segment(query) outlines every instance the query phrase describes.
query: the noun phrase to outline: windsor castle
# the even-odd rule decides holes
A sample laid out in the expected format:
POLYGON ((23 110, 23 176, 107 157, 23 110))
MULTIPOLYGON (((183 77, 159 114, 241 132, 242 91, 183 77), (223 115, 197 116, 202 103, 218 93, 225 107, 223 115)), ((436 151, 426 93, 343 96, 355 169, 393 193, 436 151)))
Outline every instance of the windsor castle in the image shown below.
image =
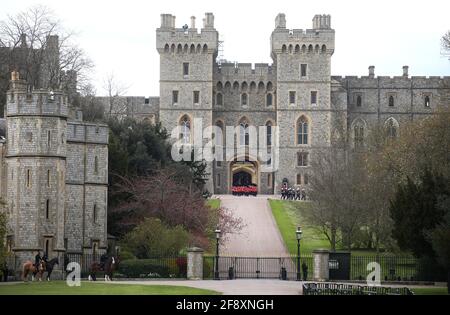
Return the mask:
MULTIPOLYGON (((190 24, 177 29, 174 15, 162 13, 160 26, 156 31, 156 48, 160 57, 160 97, 119 97, 119 101, 125 106, 125 111, 120 113, 150 123, 160 122, 169 131, 181 126, 180 139, 186 143, 192 142, 196 119, 201 118, 203 128, 210 126, 241 126, 244 134, 236 140, 246 145, 248 126, 266 126, 267 145, 271 146, 273 131, 277 126, 279 155, 278 169, 266 172, 263 166, 268 163, 248 154, 208 163, 209 178, 206 189, 216 194, 229 194, 233 185, 255 183, 260 194, 278 194, 283 181, 307 189, 311 175, 310 164, 322 149, 332 146, 335 125, 344 125, 350 145, 355 148, 364 147, 369 131, 379 125, 384 126, 391 137, 397 136, 401 125, 433 113, 441 106, 449 106, 450 77, 410 77, 407 65, 394 77, 375 76, 375 67, 369 66, 368 76, 331 76, 331 61, 335 48, 335 34, 329 15, 314 15, 311 29, 287 29, 285 14, 277 14, 270 40, 270 53, 273 64, 229 63, 218 58, 220 46, 219 35, 214 26, 214 15, 206 12, 201 29, 197 29, 195 17, 191 18, 190 24)), ((108 129, 106 125, 83 122, 81 113, 70 108, 66 96, 57 91, 39 90, 29 91, 16 72, 12 77, 6 99, 5 119, 6 138, 0 141, 0 196, 7 202, 9 214, 8 246, 20 257, 29 259, 32 251, 45 249, 50 253, 80 253, 106 250, 106 235, 108 129)), ((110 101, 101 97, 106 111, 115 112, 110 101)))

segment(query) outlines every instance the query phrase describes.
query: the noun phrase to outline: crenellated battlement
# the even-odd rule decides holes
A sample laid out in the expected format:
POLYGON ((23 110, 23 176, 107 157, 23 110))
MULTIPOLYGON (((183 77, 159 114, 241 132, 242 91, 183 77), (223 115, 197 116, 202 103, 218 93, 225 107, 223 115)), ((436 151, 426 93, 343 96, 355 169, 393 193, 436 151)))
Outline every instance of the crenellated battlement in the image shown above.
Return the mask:
POLYGON ((374 68, 372 65, 369 69, 369 76, 332 76, 331 79, 339 82, 345 84, 348 82, 351 86, 376 86, 381 88, 388 87, 404 88, 417 87, 424 88, 422 87, 436 88, 445 83, 450 84, 450 76, 409 76, 407 70, 407 66, 403 67, 403 76, 375 76, 374 68))
POLYGON ((278 53, 291 53, 300 54, 323 53, 331 54, 334 52, 335 32, 331 27, 331 17, 328 15, 316 15, 313 20, 313 29, 287 29, 284 14, 279 14, 276 19, 275 29, 272 33, 271 40, 271 47, 273 52, 278 53))
POLYGON ((11 87, 6 94, 7 99, 6 114, 7 117, 16 116, 37 115, 67 117, 68 115, 68 97, 62 91, 58 90, 53 91, 45 89, 30 90, 29 88, 24 80, 20 80, 18 72, 13 72, 12 74, 11 87))
POLYGON ((195 17, 191 17, 191 23, 190 27, 186 24, 181 28, 176 28, 175 23, 175 16, 168 14, 161 14, 161 27, 157 29, 156 47, 159 53, 175 53, 179 54, 210 53, 215 53, 218 48, 218 33, 214 27, 214 17, 212 13, 206 13, 203 22, 203 28, 201 28, 199 32, 195 25, 195 17))
POLYGON ((222 63, 219 67, 215 68, 214 76, 214 80, 218 82, 222 82, 224 86, 227 85, 227 81, 230 84, 234 84, 234 82, 239 82, 239 86, 245 82, 248 82, 250 90, 256 89, 256 84, 263 82, 265 86, 269 82, 274 82, 276 79, 276 69, 275 65, 270 65, 266 63, 257 63, 253 65, 250 63, 222 63))

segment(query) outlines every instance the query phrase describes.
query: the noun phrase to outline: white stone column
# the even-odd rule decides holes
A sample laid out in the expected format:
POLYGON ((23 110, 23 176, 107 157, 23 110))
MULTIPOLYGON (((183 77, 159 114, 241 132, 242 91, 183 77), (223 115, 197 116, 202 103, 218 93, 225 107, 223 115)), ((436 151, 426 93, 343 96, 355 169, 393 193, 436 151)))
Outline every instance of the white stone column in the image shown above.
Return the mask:
POLYGON ((187 251, 187 279, 190 280, 202 280, 203 278, 203 253, 204 253, 203 249, 196 247, 192 247, 194 248, 189 248, 187 251))
POLYGON ((323 249, 313 250, 313 277, 314 281, 328 281, 329 279, 329 251, 323 249))

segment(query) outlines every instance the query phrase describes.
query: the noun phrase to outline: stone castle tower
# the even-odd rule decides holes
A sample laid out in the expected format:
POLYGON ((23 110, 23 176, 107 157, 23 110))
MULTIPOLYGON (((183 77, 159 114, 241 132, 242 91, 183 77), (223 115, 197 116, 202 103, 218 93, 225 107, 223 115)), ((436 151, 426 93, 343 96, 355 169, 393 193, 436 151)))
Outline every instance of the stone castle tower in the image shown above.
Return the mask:
MULTIPOLYGON (((218 49, 218 33, 214 27, 214 17, 212 13, 206 13, 200 33, 196 27, 195 17, 191 17, 191 25, 180 29, 175 28, 175 16, 168 14, 161 14, 161 26, 157 29, 156 46, 160 56, 160 91, 159 118, 163 125, 169 131, 181 124, 188 125, 192 133, 194 132, 194 118, 201 118, 204 127, 212 125, 214 70, 218 49)), ((212 192, 212 182, 208 181, 207 186, 212 192)), ((193 136, 185 140, 193 143, 193 136)), ((207 171, 211 174, 211 164, 207 171)))
POLYGON ((43 91, 37 91, 32 94, 27 94, 27 84, 18 78, 18 72, 13 72, 10 89, 7 95, 7 107, 6 111, 8 144, 6 160, 8 172, 6 175, 8 183, 6 200, 10 202, 13 219, 9 224, 14 233, 15 250, 17 257, 21 260, 30 259, 35 251, 39 249, 51 249, 56 255, 64 251, 65 189, 67 138, 66 138, 68 106, 66 97, 57 92, 50 95, 43 91), (43 236, 41 240, 39 234, 43 236))
POLYGON ((108 129, 106 125, 91 124, 83 122, 81 112, 72 110, 68 101, 68 96, 57 90, 53 91, 46 89, 30 90, 27 83, 19 78, 19 72, 13 72, 8 93, 5 113, 6 119, 6 141, 0 142, 0 175, 2 183, 0 187, 0 197, 7 202, 6 206, 8 218, 7 248, 14 258, 15 269, 19 271, 24 260, 33 260, 37 250, 47 253, 49 259, 58 257, 60 261, 59 270, 63 267, 64 257, 67 253, 74 262, 84 253, 101 254, 107 250, 106 218, 107 208, 108 129))
POLYGON ((299 185, 308 185, 308 174, 306 169, 294 177, 292 173, 292 162, 297 160, 297 154, 302 154, 307 158, 314 158, 314 148, 321 148, 330 146, 331 121, 333 113, 331 102, 331 57, 334 51, 335 32, 331 27, 331 17, 327 15, 314 15, 312 29, 305 30, 299 29, 290 30, 286 28, 285 14, 280 14, 276 17, 275 28, 271 37, 271 54, 277 69, 277 99, 276 120, 281 134, 279 146, 280 152, 279 170, 276 175, 276 181, 278 188, 284 179, 288 179, 290 183, 295 183, 299 185), (320 132, 311 133, 312 121, 316 130, 320 128, 320 132))

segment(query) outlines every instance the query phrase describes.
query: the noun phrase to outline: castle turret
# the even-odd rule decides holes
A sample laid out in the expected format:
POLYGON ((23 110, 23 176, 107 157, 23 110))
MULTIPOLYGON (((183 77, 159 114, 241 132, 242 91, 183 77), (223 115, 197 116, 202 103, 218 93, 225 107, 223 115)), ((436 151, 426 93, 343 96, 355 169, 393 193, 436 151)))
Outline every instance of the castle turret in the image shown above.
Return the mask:
POLYGON ((13 249, 16 255, 16 267, 21 265, 23 261, 33 259, 37 250, 46 252, 49 257, 59 256, 61 262, 64 249, 65 178, 66 167, 67 97, 59 91, 38 90, 32 91, 28 88, 26 82, 20 79, 18 72, 13 72, 10 84, 11 88, 7 93, 7 106, 6 110, 7 126, 7 153, 6 157, 8 182, 7 193, 7 199, 9 208, 14 217, 11 221, 14 235, 12 235, 13 249))
MULTIPOLYGON (((175 28, 175 16, 168 14, 161 14, 161 26, 156 31, 156 46, 160 56, 160 121, 169 131, 188 120, 191 133, 194 128, 194 118, 202 119, 203 128, 212 124, 213 75, 213 71, 218 51, 218 33, 214 27, 214 15, 206 12, 203 22, 203 26, 199 33, 195 26, 195 17, 191 17, 191 27, 175 28)), ((190 135, 189 141, 193 141, 193 135, 190 135)), ((210 191, 213 187, 207 187, 210 191)))
POLYGON ((275 180, 277 186, 280 187, 282 180, 286 178, 290 185, 298 185, 305 187, 308 181, 309 171, 307 163, 295 172, 291 170, 292 161, 302 156, 301 161, 308 161, 314 158, 314 148, 330 146, 330 124, 332 112, 331 103, 331 57, 334 51, 335 39, 335 33, 331 26, 331 17, 327 15, 315 15, 312 21, 313 29, 286 29, 286 19, 284 14, 280 13, 275 20, 275 28, 271 36, 271 54, 277 69, 277 122, 280 129, 280 134, 287 135, 280 138, 280 158, 279 171, 275 180), (294 126, 296 132, 292 132, 294 126))

